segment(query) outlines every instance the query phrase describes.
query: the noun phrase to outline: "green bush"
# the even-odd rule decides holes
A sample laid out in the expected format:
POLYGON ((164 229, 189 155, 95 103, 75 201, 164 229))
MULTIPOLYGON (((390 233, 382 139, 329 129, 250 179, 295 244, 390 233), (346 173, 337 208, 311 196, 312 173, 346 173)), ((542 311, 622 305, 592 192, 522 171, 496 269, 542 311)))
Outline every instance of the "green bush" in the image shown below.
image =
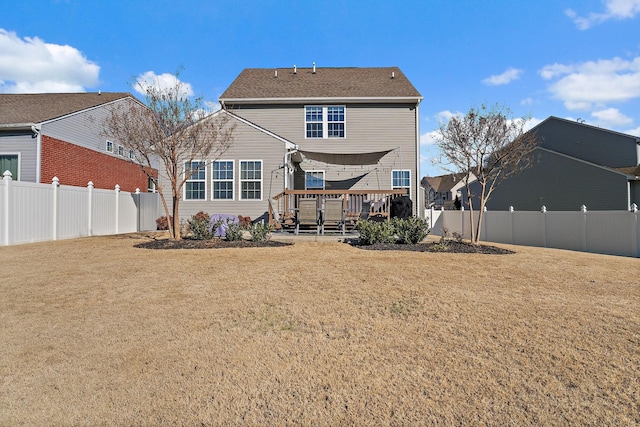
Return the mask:
POLYGON ((225 238, 229 241, 238 241, 243 239, 244 237, 245 226, 241 222, 236 222, 231 219, 226 219, 226 233, 225 238))
POLYGON ((392 219, 392 224, 398 239, 398 243, 405 244, 416 244, 420 242, 428 235, 430 231, 427 220, 416 217, 410 217, 405 219, 396 218, 392 219))
POLYGON ((395 243, 394 228, 391 222, 387 221, 383 221, 379 222, 375 221, 359 221, 356 226, 356 230, 358 231, 360 236, 359 240, 361 245, 370 245, 378 243, 395 243))
POLYGON ((250 224, 249 229, 251 236, 251 241, 266 241, 270 239, 272 230, 275 228, 267 223, 260 222, 258 223, 254 223, 250 224))
POLYGON ((201 211, 191 217, 188 221, 189 228, 191 232, 192 238, 198 240, 208 240, 214 238, 214 232, 212 232, 209 223, 210 218, 208 214, 201 211))

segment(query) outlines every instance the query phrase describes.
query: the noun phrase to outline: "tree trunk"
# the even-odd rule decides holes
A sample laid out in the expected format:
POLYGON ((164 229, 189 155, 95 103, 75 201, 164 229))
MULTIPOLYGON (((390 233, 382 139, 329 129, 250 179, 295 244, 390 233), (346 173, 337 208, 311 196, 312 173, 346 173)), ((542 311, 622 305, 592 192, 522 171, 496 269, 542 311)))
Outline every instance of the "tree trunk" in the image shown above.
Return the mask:
POLYGON ((172 238, 176 240, 181 240, 180 226, 179 207, 179 197, 173 194, 173 201, 172 210, 173 216, 173 234, 172 238))

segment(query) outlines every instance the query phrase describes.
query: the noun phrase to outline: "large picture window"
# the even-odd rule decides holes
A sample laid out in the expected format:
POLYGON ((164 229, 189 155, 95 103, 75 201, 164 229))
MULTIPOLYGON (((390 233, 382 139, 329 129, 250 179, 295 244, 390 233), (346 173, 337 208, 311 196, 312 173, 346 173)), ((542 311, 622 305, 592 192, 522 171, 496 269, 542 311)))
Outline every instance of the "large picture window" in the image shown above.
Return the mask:
POLYGON ((262 200, 262 160, 246 160, 244 161, 240 161, 240 200, 262 200))
POLYGON ((306 138, 345 138, 345 106, 305 106, 305 113, 306 138))
POLYGON ((8 170, 12 175, 12 180, 17 181, 19 180, 19 154, 0 154, 0 181, 2 179, 4 172, 8 170))
POLYGON ((184 196, 185 200, 206 200, 206 174, 205 163, 202 161, 185 162, 185 173, 188 177, 184 186, 184 196))
POLYGON ((406 188, 409 189, 411 180, 410 177, 410 170, 392 170, 392 189, 402 189, 406 188))
POLYGON ((325 188, 324 181, 325 171, 307 171, 305 174, 305 188, 308 190, 322 190, 325 188))
POLYGON ((225 160, 213 161, 212 170, 213 191, 212 198, 214 200, 233 200, 234 169, 234 162, 225 160))

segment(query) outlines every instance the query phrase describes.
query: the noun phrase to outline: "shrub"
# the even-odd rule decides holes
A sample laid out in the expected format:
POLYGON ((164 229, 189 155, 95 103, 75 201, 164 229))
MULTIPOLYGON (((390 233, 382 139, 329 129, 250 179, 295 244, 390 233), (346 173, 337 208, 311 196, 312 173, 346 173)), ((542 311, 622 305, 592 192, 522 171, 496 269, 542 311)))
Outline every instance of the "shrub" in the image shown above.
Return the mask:
POLYGON ((169 221, 168 221, 166 216, 162 216, 156 219, 157 230, 168 230, 169 228, 169 222, 173 220, 171 216, 169 216, 169 221))
POLYGON ((258 223, 253 223, 249 225, 249 229, 251 236, 251 241, 265 241, 269 240, 271 236, 270 233, 273 231, 274 227, 267 223, 260 222, 258 223))
POLYGON ((394 243, 395 239, 394 232, 394 228, 391 222, 387 221, 383 221, 379 222, 375 221, 359 221, 356 226, 356 230, 360 233, 360 244, 365 245, 369 245, 379 243, 394 243))
POLYGON ((420 242, 429 234, 430 231, 427 220, 416 217, 409 217, 405 219, 395 218, 391 221, 398 239, 398 243, 407 244, 416 244, 420 242))
POLYGON ((229 241, 238 241, 243 239, 244 235, 245 228, 242 223, 238 222, 234 222, 234 221, 230 219, 226 219, 226 233, 225 238, 229 241))
POLYGON ((208 214, 201 211, 191 217, 188 221, 189 228, 191 232, 193 238, 197 240, 208 240, 214 237, 214 233, 212 231, 210 227, 209 221, 210 219, 208 214))

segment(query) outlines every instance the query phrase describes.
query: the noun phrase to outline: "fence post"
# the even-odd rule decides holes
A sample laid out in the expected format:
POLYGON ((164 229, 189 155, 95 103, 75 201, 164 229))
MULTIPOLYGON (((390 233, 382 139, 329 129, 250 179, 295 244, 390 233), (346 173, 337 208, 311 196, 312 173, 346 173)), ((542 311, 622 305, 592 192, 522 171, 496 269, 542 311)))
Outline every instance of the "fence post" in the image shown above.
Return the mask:
POLYGON ((546 231, 547 225, 547 218, 546 214, 547 210, 546 206, 543 205, 541 208, 541 212, 543 215, 543 240, 543 244, 546 249, 547 246, 547 229, 546 231))
POLYGON ((142 231, 140 230, 141 202, 141 193, 139 188, 136 188, 135 192, 136 196, 136 202, 137 222, 136 231, 138 232, 142 231))
MULTIPOLYGON (((461 206, 460 213, 461 211, 461 235, 463 236, 465 235, 464 224, 464 213, 465 211, 464 206, 461 206)), ((444 209, 443 207, 442 209, 444 209)))
POLYGON ((92 223, 93 191, 94 187, 94 183, 91 181, 89 181, 87 186, 88 192, 88 211, 87 209, 88 217, 88 224, 87 222, 88 230, 88 236, 93 236, 92 223))
POLYGON ((509 208, 510 217, 511 235, 511 244, 515 244, 515 240, 514 233, 515 235, 514 222, 514 208, 515 207, 511 206, 509 208))
POLYGON ((480 235, 478 236, 480 240, 487 241, 488 237, 486 221, 487 207, 485 206, 484 205, 483 210, 482 233, 484 233, 484 235, 480 235))
POLYGON ((586 224, 587 208, 585 205, 582 205, 580 209, 581 214, 581 226, 582 240, 582 244, 583 252, 588 252, 587 243, 587 228, 586 224))
POLYGON ((635 253, 636 258, 640 258, 640 230, 638 229, 639 225, 638 220, 638 205, 634 203, 630 206, 630 211, 633 216, 634 214, 633 228, 633 232, 635 236, 633 240, 634 244, 633 252, 635 253))
POLYGON ((119 202, 120 188, 119 184, 116 184, 115 189, 115 234, 119 234, 119 202))
POLYGON ((9 234, 10 228, 10 217, 9 219, 10 209, 9 205, 10 201, 10 191, 12 179, 12 175, 10 171, 6 170, 3 174, 3 183, 5 187, 4 198, 3 203, 5 212, 4 213, 4 220, 3 227, 5 236, 5 240, 4 244, 8 246, 10 243, 10 238, 9 234))
POLYGON ((52 240, 57 240, 58 217, 57 212, 58 214, 58 206, 59 182, 59 178, 55 175, 52 180, 52 187, 53 193, 52 202, 52 240))

